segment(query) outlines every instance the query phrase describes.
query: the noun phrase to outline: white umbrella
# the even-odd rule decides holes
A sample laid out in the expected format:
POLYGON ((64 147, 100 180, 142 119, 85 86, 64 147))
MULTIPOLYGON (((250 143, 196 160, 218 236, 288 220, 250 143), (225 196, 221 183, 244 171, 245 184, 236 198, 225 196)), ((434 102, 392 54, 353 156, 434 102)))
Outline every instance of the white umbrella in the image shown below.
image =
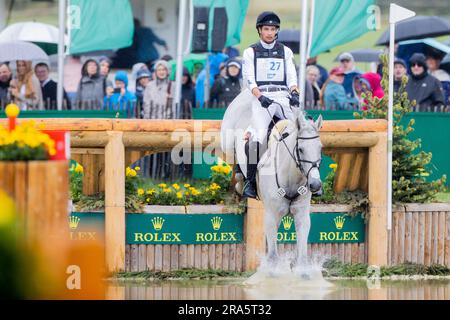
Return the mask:
MULTIPOLYGON (((54 26, 47 24, 36 22, 23 22, 13 24, 5 28, 0 34, 0 42, 11 41, 21 41, 32 42, 39 46, 49 55, 56 54, 58 44, 59 30, 54 26)), ((67 36, 65 42, 67 45, 67 36)))
POLYGON ((49 60, 48 55, 38 46, 34 44, 29 42, 17 41, 10 41, 8 42, 0 42, 0 61, 2 62, 22 60, 30 61, 43 60, 49 60))

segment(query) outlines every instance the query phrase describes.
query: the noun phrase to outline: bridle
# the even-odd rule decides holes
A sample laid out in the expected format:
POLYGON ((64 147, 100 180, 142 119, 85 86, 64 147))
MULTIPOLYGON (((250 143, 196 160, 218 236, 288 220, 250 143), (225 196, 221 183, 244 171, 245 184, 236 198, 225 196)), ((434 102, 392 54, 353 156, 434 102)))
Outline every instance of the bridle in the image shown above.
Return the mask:
MULTIPOLYGON (((278 190, 277 191, 278 195, 287 199, 291 202, 295 200, 298 196, 306 194, 308 190, 308 184, 310 172, 314 168, 320 169, 321 157, 315 161, 304 159, 301 158, 299 148, 299 140, 311 140, 320 138, 320 135, 311 136, 307 137, 297 136, 295 145, 293 150, 291 151, 284 140, 290 135, 287 133, 281 134, 277 129, 278 133, 280 137, 277 141, 281 141, 284 145, 290 156, 295 163, 297 167, 306 178, 305 184, 299 187, 296 194, 292 196, 288 196, 285 190, 280 186, 278 178, 277 165, 277 158, 278 148, 279 144, 277 143, 276 147, 274 160, 275 172, 275 177, 278 190), (306 173, 301 163, 308 163, 312 165, 306 173)), ((276 128, 276 124, 273 119, 268 108, 264 108, 266 109, 275 128, 276 128)), ((278 104, 282 111, 283 109, 281 104, 275 101, 274 100, 273 104, 278 104)), ((287 119, 287 118, 283 112, 283 116, 287 119)))

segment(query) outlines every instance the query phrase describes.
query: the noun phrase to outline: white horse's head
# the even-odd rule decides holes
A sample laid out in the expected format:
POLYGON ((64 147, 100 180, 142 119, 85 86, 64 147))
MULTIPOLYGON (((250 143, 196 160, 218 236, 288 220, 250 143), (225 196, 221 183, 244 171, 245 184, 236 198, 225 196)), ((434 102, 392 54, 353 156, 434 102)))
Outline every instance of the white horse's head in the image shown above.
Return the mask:
POLYGON ((319 167, 321 162, 322 154, 322 145, 320 139, 319 132, 322 126, 323 120, 321 114, 315 122, 311 119, 306 119, 303 113, 301 113, 297 119, 298 134, 297 134, 296 155, 300 164, 302 172, 307 178, 308 189, 309 188, 313 194, 321 194, 322 183, 320 177, 319 167))

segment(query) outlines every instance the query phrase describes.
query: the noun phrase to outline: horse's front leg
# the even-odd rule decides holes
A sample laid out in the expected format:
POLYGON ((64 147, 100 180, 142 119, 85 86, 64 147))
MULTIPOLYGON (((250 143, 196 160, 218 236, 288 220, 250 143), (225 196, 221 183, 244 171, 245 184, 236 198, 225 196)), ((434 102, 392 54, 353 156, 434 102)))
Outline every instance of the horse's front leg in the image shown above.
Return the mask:
POLYGON ((305 204, 299 204, 291 208, 291 212, 293 213, 296 231, 297 237, 297 252, 295 260, 295 265, 303 265, 308 262, 307 251, 307 242, 311 224, 310 217, 310 207, 309 203, 305 204))
POLYGON ((265 232, 267 247, 267 257, 269 265, 273 266, 278 259, 277 244, 277 234, 280 221, 280 217, 279 213, 271 209, 268 205, 268 208, 265 208, 265 232))

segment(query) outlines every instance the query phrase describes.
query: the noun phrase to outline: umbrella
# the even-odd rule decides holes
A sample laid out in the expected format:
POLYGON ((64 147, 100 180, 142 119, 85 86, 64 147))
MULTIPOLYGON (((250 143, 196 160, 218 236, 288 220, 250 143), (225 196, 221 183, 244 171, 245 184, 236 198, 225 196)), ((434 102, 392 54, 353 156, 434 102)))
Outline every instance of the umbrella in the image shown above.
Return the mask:
POLYGON ((428 38, 424 39, 416 40, 411 40, 399 42, 397 52, 397 56, 401 58, 406 61, 409 61, 410 57, 415 53, 422 53, 427 56, 435 56, 441 59, 447 54, 450 53, 450 46, 444 44, 434 39, 428 38))
POLYGON ((26 60, 48 60, 48 56, 41 48, 34 44, 29 42, 17 41, 12 41, 8 42, 0 42, 0 61, 5 62, 9 61, 26 60))
MULTIPOLYGON (((349 51, 349 53, 351 53, 354 58, 355 62, 377 62, 379 61, 379 57, 383 52, 383 50, 379 49, 355 49, 357 50, 349 51)), ((341 53, 335 58, 334 62, 335 61, 338 61, 341 53)))
MULTIPOLYGON (((398 23, 396 26, 396 35, 395 42, 404 41, 402 40, 420 39, 430 37, 435 37, 450 34, 450 20, 441 17, 433 16, 417 16, 398 23)), ((386 30, 376 43, 376 45, 389 45, 389 30, 386 30)))
POLYGON ((299 53, 300 49, 300 30, 294 29, 284 29, 279 31, 277 41, 285 45, 290 48, 293 52, 294 53, 299 53))
POLYGON ((448 53, 442 60, 440 66, 440 68, 445 70, 450 73, 450 53, 448 53))
MULTIPOLYGON (((40 47, 49 55, 56 54, 58 50, 58 45, 59 29, 51 25, 35 22, 24 22, 22 23, 16 23, 9 26, 4 29, 0 34, 0 42, 9 41, 21 41, 32 42, 40 47)), ((67 44, 67 36, 65 41, 67 44)))

